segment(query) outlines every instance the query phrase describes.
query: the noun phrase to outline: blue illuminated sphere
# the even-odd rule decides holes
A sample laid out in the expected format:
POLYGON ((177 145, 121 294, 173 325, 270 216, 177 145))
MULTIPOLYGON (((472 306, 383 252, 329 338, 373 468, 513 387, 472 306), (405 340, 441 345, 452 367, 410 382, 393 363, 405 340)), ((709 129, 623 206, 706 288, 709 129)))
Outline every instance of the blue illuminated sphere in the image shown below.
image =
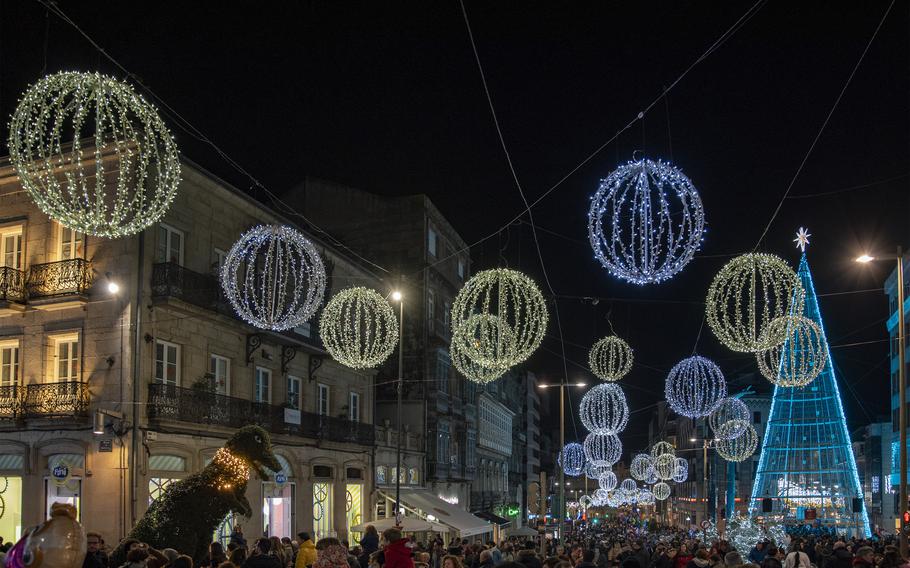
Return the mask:
POLYGON ((585 458, 583 446, 578 443, 572 442, 565 446, 558 456, 558 464, 562 467, 565 474, 572 477, 577 477, 581 475, 584 470, 585 462, 585 458))

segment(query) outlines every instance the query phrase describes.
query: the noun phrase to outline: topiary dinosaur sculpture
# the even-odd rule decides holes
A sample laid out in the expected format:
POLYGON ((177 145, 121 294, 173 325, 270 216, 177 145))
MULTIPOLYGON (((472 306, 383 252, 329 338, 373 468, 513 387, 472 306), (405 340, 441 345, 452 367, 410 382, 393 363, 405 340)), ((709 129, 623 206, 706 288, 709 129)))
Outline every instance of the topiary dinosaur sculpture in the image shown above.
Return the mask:
MULTIPOLYGON (((205 557, 214 532, 230 511, 249 518, 253 509, 245 496, 251 470, 255 471, 261 479, 268 479, 263 466, 277 473, 282 467, 272 452, 269 435, 262 427, 249 425, 238 430, 216 453, 212 461, 202 471, 168 485, 161 497, 152 504, 127 537, 139 540, 156 549, 173 548, 199 561, 205 557)), ((115 552, 126 554, 119 549, 115 552)))

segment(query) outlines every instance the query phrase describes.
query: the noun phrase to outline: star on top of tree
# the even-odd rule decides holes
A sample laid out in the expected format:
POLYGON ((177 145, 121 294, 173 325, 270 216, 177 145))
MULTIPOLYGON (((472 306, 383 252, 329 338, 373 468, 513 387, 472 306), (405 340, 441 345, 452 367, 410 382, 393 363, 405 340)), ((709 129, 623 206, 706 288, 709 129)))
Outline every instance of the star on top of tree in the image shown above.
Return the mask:
POLYGON ((797 238, 792 241, 796 243, 796 247, 801 249, 804 254, 806 246, 810 243, 809 239, 812 235, 808 232, 806 228, 800 227, 797 233, 797 238))

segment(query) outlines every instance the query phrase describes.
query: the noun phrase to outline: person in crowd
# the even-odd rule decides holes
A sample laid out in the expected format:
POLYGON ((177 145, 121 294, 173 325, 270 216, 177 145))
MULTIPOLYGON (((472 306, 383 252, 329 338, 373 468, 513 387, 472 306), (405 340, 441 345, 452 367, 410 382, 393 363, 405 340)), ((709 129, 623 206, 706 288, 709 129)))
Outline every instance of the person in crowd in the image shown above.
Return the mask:
POLYGON ((455 555, 445 555, 442 560, 442 568, 464 568, 459 557, 455 555))
POLYGON ((734 550, 726 553, 723 560, 723 565, 727 568, 744 568, 744 563, 741 554, 737 551, 734 550))
POLYGON ((107 553, 103 550, 104 542, 102 536, 96 532, 86 532, 87 552, 83 564, 83 568, 108 568, 109 564, 109 559, 107 553))
POLYGON ((811 568, 811 563, 807 554, 803 552, 801 543, 798 539, 794 539, 791 543, 791 546, 785 558, 784 563, 784 568, 811 568))
POLYGON ((231 563, 239 567, 243 565, 246 560, 248 556, 246 548, 241 547, 237 547, 231 551, 229 558, 231 563))
POLYGON ((576 565, 576 568, 597 568, 597 566, 594 562, 596 553, 595 550, 588 548, 589 549, 584 549, 581 557, 581 561, 576 565))
POLYGON ((842 540, 837 540, 833 545, 832 552, 824 566, 824 568, 851 568, 853 561, 853 555, 847 547, 845 542, 842 540))
POLYGON ((862 546, 857 549, 855 557, 853 561, 853 566, 857 568, 874 568, 875 565, 874 560, 874 551, 872 547, 868 546, 862 546))
POLYGON ((207 557, 200 566, 206 568, 217 568, 217 566, 228 559, 221 542, 215 541, 209 544, 209 549, 207 557))
MULTIPOLYGON (((180 555, 170 563, 168 565, 169 568, 193 568, 194 565, 191 557, 187 555, 180 555)), ((217 566, 213 567, 217 568, 217 566)))
POLYGON ((242 525, 239 523, 235 523, 232 528, 229 538, 229 542, 239 547, 243 548, 247 548, 247 542, 243 534, 242 525))
POLYGON ((784 568, 780 559, 780 550, 775 545, 771 544, 765 550, 766 553, 759 568, 784 568))
POLYGON ((695 553, 694 557, 687 563, 686 568, 707 568, 711 565, 708 550, 704 548, 698 548, 695 553))
POLYGON ((280 539, 276 536, 269 537, 270 547, 269 553, 279 559, 283 568, 287 568, 291 559, 287 557, 285 549, 280 539))
POLYGON ((272 549, 272 544, 269 539, 264 537, 257 539, 250 556, 242 563, 242 568, 286 568, 282 564, 278 557, 270 553, 272 549))
POLYGON ((400 530, 393 527, 384 531, 382 536, 385 543, 383 551, 384 561, 383 568, 414 568, 414 563, 411 557, 411 551, 406 545, 407 539, 403 538, 400 530))
POLYGON ((681 543, 678 549, 675 559, 674 568, 686 568, 693 557, 689 552, 689 549, 685 543, 681 543))
POLYGON ((137 541, 137 546, 133 546, 127 551, 126 562, 119 568, 146 568, 149 555, 149 553, 146 547, 137 541))
POLYGON ((493 568, 494 564, 493 556, 491 551, 487 549, 480 551, 478 558, 478 568, 493 568))
POLYGON ((297 558, 295 565, 295 568, 307 568, 312 566, 315 562, 317 557, 315 544, 311 538, 309 533, 304 531, 297 534, 299 544, 297 558))
POLYGON ((761 565, 762 562, 767 553, 766 544, 763 540, 756 543, 756 544, 748 554, 748 560, 755 564, 761 565))
POLYGON ((317 559, 313 566, 315 568, 349 568, 347 550, 337 538, 330 537, 320 539, 316 545, 317 559))
POLYGON ((426 552, 419 552, 415 554, 415 568, 429 568, 430 564, 430 554, 426 552))

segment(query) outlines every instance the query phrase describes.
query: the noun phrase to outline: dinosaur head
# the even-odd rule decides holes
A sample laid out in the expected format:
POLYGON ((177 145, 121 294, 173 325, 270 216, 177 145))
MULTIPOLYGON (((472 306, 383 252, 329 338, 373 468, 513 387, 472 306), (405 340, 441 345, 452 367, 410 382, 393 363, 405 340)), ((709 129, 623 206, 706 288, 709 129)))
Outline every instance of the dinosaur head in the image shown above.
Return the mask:
POLYGON ((275 472, 281 471, 281 465, 272 451, 269 434, 261 426, 247 425, 236 432, 227 442, 225 446, 234 456, 243 459, 256 471, 260 478, 266 480, 267 476, 263 466, 275 472))

